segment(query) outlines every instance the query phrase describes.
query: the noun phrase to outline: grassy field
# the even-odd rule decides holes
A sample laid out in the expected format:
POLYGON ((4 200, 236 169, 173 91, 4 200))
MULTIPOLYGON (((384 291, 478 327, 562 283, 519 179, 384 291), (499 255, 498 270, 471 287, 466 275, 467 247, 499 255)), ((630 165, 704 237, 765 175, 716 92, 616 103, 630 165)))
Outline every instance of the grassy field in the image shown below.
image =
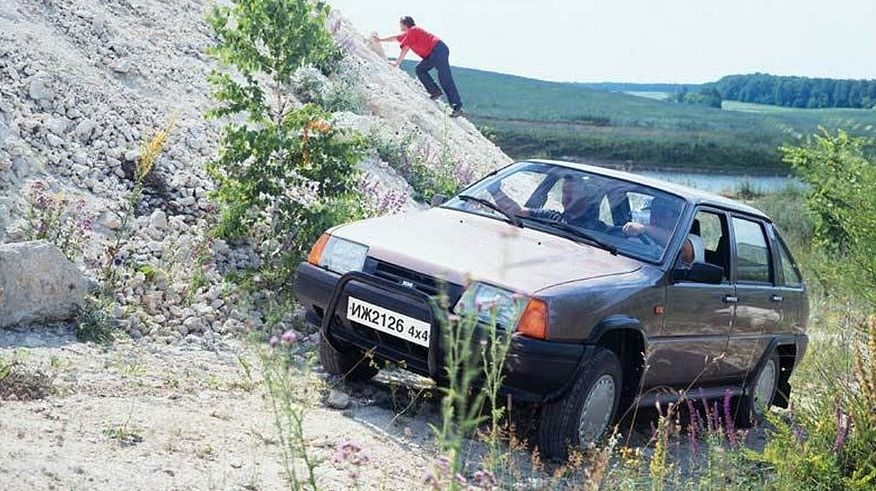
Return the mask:
MULTIPOLYGON (((581 84, 549 82, 467 68, 454 68, 454 75, 462 93, 470 119, 480 126, 489 128, 497 143, 512 157, 595 158, 622 163, 626 166, 665 167, 719 171, 770 174, 788 173, 776 150, 781 144, 816 131, 821 126, 846 129, 853 134, 871 136, 876 135, 876 111, 847 109, 809 110, 727 102, 724 109, 678 104, 659 100, 657 91, 645 91, 636 95, 594 89, 581 84)), ((406 62, 405 69, 413 71, 414 63, 406 62)))

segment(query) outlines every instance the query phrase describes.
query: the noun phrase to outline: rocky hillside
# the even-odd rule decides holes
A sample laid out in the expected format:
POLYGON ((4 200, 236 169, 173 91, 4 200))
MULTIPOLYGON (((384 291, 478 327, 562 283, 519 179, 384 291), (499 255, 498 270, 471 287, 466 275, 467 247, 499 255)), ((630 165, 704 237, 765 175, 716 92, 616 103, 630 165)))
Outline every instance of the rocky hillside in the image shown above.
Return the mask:
MULTIPOLYGON (((207 197, 213 186, 204 166, 217 151, 218 125, 202 117, 211 104, 206 77, 216 64, 207 54, 212 34, 204 19, 211 2, 204 0, 9 0, 0 2, 0 243, 19 240, 26 210, 23 194, 34 181, 45 182, 50 192, 62 192, 78 200, 77 212, 91 223, 82 266, 95 270, 101 261, 107 239, 122 226, 119 210, 132 185, 133 168, 143 142, 173 117, 177 118, 166 148, 148 180, 145 199, 138 208, 131 241, 123 255, 133 269, 113 310, 135 337, 146 335, 170 342, 192 336, 208 339, 258 321, 260 316, 239 312, 226 303, 218 270, 247 265, 258 260, 245 250, 233 250, 221 241, 210 243, 212 258, 195 291, 190 291, 191 279, 172 265, 189 263, 208 246, 205 231, 216 210, 207 197), (168 272, 157 280, 148 272, 156 270, 168 272)), ((450 163, 464 180, 510 161, 467 120, 447 118, 447 106, 429 100, 418 83, 386 62, 339 12, 333 12, 329 26, 348 56, 341 80, 326 82, 346 85, 362 102, 356 109, 335 113, 334 122, 385 142, 412 147, 428 164, 450 163)), ((372 193, 394 192, 411 204, 408 184, 374 153, 362 163, 372 193)))

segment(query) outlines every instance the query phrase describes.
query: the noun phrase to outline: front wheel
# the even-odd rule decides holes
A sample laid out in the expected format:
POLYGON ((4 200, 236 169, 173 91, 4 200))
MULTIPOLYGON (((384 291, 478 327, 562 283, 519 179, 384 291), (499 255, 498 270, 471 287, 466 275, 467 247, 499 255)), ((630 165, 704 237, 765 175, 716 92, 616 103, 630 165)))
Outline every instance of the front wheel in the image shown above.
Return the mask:
POLYGON ((378 370, 374 363, 374 360, 358 349, 353 348, 343 351, 336 350, 321 334, 319 344, 319 358, 322 365, 329 374, 340 376, 349 381, 362 381, 371 379, 377 374, 378 370))
POLYGON ((569 448, 586 448, 596 444, 605 436, 618 411, 623 379, 621 365, 616 355, 610 350, 603 348, 597 348, 586 369, 577 379, 564 397, 546 405, 541 409, 538 437, 539 448, 543 456, 552 460, 564 460, 567 456, 569 448))

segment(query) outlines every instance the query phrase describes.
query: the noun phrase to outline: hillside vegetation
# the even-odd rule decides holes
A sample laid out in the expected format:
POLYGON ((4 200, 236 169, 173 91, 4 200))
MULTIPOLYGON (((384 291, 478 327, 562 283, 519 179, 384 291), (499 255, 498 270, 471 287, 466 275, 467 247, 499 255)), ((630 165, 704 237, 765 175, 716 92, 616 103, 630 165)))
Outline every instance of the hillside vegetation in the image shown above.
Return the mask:
MULTIPOLYGON (((746 173, 779 174, 788 173, 776 148, 815 131, 820 127, 845 129, 854 135, 873 135, 876 128, 876 111, 844 109, 812 111, 790 108, 777 112, 753 112, 731 111, 690 104, 680 104, 591 88, 582 84, 549 82, 466 68, 454 68, 454 75, 462 92, 470 119, 486 129, 504 151, 513 157, 583 158, 608 160, 632 167, 672 167, 746 173)), ((415 63, 407 62, 404 67, 412 73, 415 63)), ((642 85, 642 90, 656 88, 642 85)))

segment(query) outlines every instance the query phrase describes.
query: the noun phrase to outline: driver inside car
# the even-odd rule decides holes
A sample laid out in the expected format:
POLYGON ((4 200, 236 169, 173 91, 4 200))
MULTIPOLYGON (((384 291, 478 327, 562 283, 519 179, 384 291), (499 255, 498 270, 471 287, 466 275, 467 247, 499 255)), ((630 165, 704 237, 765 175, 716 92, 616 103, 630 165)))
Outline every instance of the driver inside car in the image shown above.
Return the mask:
POLYGON ((644 225, 633 222, 629 222, 623 226, 617 226, 609 225, 599 219, 599 209, 592 199, 586 181, 572 176, 564 176, 562 187, 562 199, 563 211, 541 208, 523 208, 501 189, 501 181, 497 181, 490 185, 487 190, 493 198, 497 206, 510 214, 523 217, 544 218, 566 223, 584 229, 609 234, 635 237, 648 233, 649 229, 644 225))

